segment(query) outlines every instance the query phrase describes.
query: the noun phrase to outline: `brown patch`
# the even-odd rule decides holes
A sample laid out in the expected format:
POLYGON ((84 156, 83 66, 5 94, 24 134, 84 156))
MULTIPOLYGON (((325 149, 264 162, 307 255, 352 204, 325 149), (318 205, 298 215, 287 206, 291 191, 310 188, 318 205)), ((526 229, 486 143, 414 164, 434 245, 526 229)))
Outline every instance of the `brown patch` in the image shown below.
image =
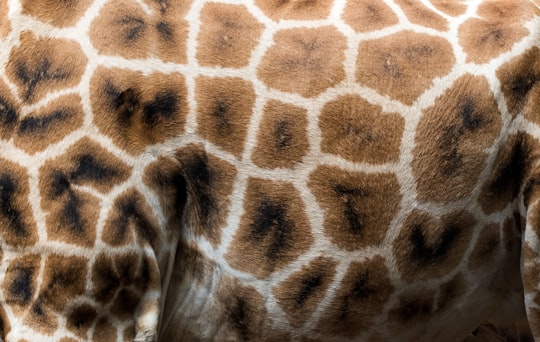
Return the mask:
POLYGON ((195 95, 198 106, 198 115, 197 120, 198 126, 198 130, 203 137, 227 151, 239 156, 243 152, 248 125, 250 121, 255 100, 255 94, 252 84, 240 78, 221 78, 199 77, 196 81, 196 86, 195 95))
POLYGON ((484 169, 487 156, 486 149, 490 147, 498 135, 502 124, 500 114, 495 100, 486 80, 482 77, 475 77, 467 75, 457 80, 452 88, 436 99, 434 106, 426 109, 418 125, 415 141, 413 165, 413 174, 417 180, 418 199, 424 201, 445 202, 458 200, 467 197, 477 184, 479 175, 484 169))
POLYGON ((346 40, 334 27, 326 26, 318 28, 295 28, 278 31, 274 37, 274 44, 264 55, 257 73, 259 78, 269 86, 288 93, 296 93, 306 97, 315 97, 329 88, 335 86, 344 79, 345 75, 343 63, 346 46, 346 40))
POLYGON ((398 236, 395 240, 393 248, 398 268, 404 281, 409 282, 438 278, 452 271, 460 262, 470 242, 473 228, 476 222, 473 216, 465 211, 459 211, 443 216, 438 220, 426 213, 415 209, 407 218, 398 236))
POLYGON ((457 302, 463 295, 466 291, 466 280, 462 274, 458 274, 449 281, 445 283, 440 286, 438 295, 436 299, 435 306, 436 313, 445 310, 451 310, 454 308, 453 304, 457 302))
POLYGON ((401 8, 412 23, 432 28, 436 30, 443 31, 448 30, 448 23, 445 19, 434 12, 425 6, 418 0, 397 0, 396 2, 401 8))
POLYGON ((247 185, 244 203, 244 213, 241 219, 239 229, 236 234, 226 257, 231 266, 254 275, 259 278, 264 278, 295 260, 310 247, 313 239, 305 213, 304 205, 297 191, 292 184, 284 182, 274 182, 253 178, 249 178, 247 185))
POLYGON ((176 158, 180 164, 181 172, 186 182, 187 193, 192 199, 185 208, 187 221, 196 234, 203 235, 215 246, 220 243, 221 235, 221 228, 225 223, 228 213, 228 209, 230 202, 229 198, 232 192, 233 182, 236 175, 236 171, 234 167, 228 163, 212 155, 206 153, 204 147, 197 145, 190 145, 181 149, 176 152, 176 158))
POLYGON ((372 174, 347 172, 335 167, 321 166, 310 175, 309 187, 317 199, 325 215, 324 227, 326 235, 330 237, 333 243, 342 248, 349 250, 357 250, 364 247, 377 245, 381 243, 392 220, 397 212, 401 198, 400 188, 395 175, 382 173, 372 174))
POLYGON ((467 8, 466 2, 462 1, 450 0, 430 0, 431 4, 439 10, 451 16, 458 16, 463 14, 466 12, 467 8))
POLYGON ((0 38, 5 38, 11 30, 11 24, 9 19, 8 16, 9 9, 7 1, 4 1, 0 2, 0 38))
POLYGON ((96 309, 92 306, 87 304, 83 304, 74 307, 70 309, 67 315, 67 320, 66 325, 68 329, 78 336, 82 338, 87 339, 87 335, 89 330, 97 319, 97 314, 96 309))
POLYGON ((90 0, 62 0, 61 2, 55 1, 42 1, 38 2, 31 0, 22 0, 21 2, 23 14, 32 16, 42 21, 58 27, 66 27, 75 25, 93 1, 90 0))
POLYGON ((155 289, 159 283, 159 273, 155 265, 155 261, 144 256, 140 256, 134 253, 128 253, 115 256, 114 258, 104 254, 98 255, 93 266, 91 277, 93 285, 93 295, 96 301, 106 304, 113 303, 109 310, 118 317, 124 318, 133 316, 142 294, 149 289, 155 289))
POLYGON ((28 180, 28 176, 25 169, 9 161, 0 158, 0 228, 0 235, 6 244, 18 247, 29 246, 37 242, 38 237, 36 224, 28 198, 30 190, 28 180))
POLYGON ((78 340, 70 337, 64 337, 60 338, 59 342, 78 342, 78 340))
POLYGON ((469 268, 473 270, 486 265, 492 266, 496 262, 495 258, 500 250, 501 239, 500 235, 499 224, 491 224, 484 227, 478 237, 477 243, 474 248, 469 259, 469 268))
POLYGON ((77 95, 70 95, 59 98, 36 112, 22 118, 19 122, 14 139, 14 144, 31 154, 44 150, 50 145, 60 141, 70 133, 79 127, 83 122, 83 110, 81 104, 81 98, 77 95))
POLYGON ((198 37, 198 42, 197 59, 201 65, 228 67, 234 67, 238 68, 248 65, 250 56, 252 51, 258 42, 264 26, 258 22, 248 11, 245 6, 207 3, 203 8, 200 15, 201 30, 198 37))
POLYGON ((278 303, 286 314, 291 324, 295 327, 299 327, 306 322, 317 308, 320 302, 325 296, 329 286, 335 275, 336 262, 320 256, 308 265, 303 266, 301 270, 291 275, 277 287, 272 290, 278 303))
POLYGON ((278 21, 283 19, 296 20, 317 20, 326 18, 330 14, 330 9, 333 3, 332 0, 255 0, 255 4, 268 16, 273 20, 278 21))
POLYGON ((96 70, 91 81, 90 90, 90 96, 94 117, 94 123, 105 134, 112 138, 114 143, 131 154, 139 154, 144 151, 146 146, 163 142, 184 132, 185 116, 188 110, 186 85, 182 75, 174 73, 169 74, 155 73, 144 75, 140 72, 118 69, 110 69, 101 67, 96 70))
POLYGON ((488 1, 481 4, 478 9, 478 14, 481 18, 471 18, 461 25, 458 32, 460 43, 467 54, 467 62, 484 63, 504 52, 510 51, 513 45, 529 34, 529 31, 523 27, 523 23, 532 17, 535 9, 534 4, 524 1, 517 1, 497 0, 495 1, 488 1))
POLYGON ((362 42, 359 47, 359 57, 357 61, 357 79, 363 85, 373 88, 381 93, 410 105, 420 95, 433 84, 433 79, 448 74, 455 62, 451 45, 445 39, 424 34, 415 33, 411 31, 405 31, 390 36, 370 41, 362 42))
POLYGON ((40 292, 38 299, 43 305, 48 306, 55 311, 60 312, 64 310, 66 305, 73 301, 76 297, 85 293, 86 283, 87 266, 88 260, 82 257, 65 257, 57 255, 50 255, 45 262, 45 267, 40 292))
POLYGON ((6 314, 4 307, 0 307, 0 338, 4 339, 5 342, 6 337, 9 333, 11 329, 10 323, 7 315, 6 314))
MULTIPOLYGON (((516 254, 520 254, 516 251, 521 251, 521 238, 524 227, 522 228, 520 224, 521 222, 525 223, 525 219, 520 216, 520 214, 516 213, 513 218, 509 218, 504 221, 503 230, 503 241, 506 253, 510 253, 515 252, 516 254)), ((534 215, 535 212, 531 212, 530 214, 534 215)))
POLYGON ((395 161, 399 158, 400 146, 404 125, 404 119, 398 114, 383 113, 380 106, 371 104, 356 95, 344 95, 328 103, 323 108, 319 120, 319 126, 322 132, 322 138, 321 147, 322 151, 339 155, 344 158, 356 162, 365 162, 378 164, 395 161))
POLYGON ((389 26, 397 24, 399 22, 397 17, 389 7, 381 0, 351 0, 353 1, 348 1, 343 13, 343 20, 357 32, 367 32, 382 29, 389 26))
POLYGON ((99 17, 94 20, 90 28, 90 35, 92 42, 100 54, 121 56, 128 59, 139 59, 155 57, 165 62, 185 63, 187 59, 187 53, 186 44, 188 32, 188 25, 184 18, 186 6, 190 1, 160 1, 156 3, 152 3, 152 7, 160 7, 152 15, 148 15, 136 2, 125 0, 117 0, 108 3, 101 8, 99 17))
POLYGON ((153 189, 158 196, 161 207, 169 221, 169 226, 175 226, 179 224, 182 217, 187 199, 187 185, 179 163, 171 158, 161 157, 155 162, 150 164, 145 170, 143 180, 146 185, 153 189))
POLYGON ((263 340, 263 334, 267 331, 271 323, 266 311, 264 298, 253 287, 241 285, 238 281, 229 278, 223 278, 218 285, 216 292, 218 304, 216 308, 216 314, 220 316, 218 319, 223 325, 220 329, 220 336, 215 336, 216 340, 241 341, 250 341, 263 340))
POLYGON ((535 169, 531 168, 532 159, 540 149, 540 144, 533 138, 527 135, 515 134, 507 138, 507 140, 501 147, 497 154, 494 166, 490 173, 489 179, 483 184, 479 199, 479 201, 485 213, 490 214, 502 210, 519 195, 521 189, 523 188, 524 203, 528 206, 531 196, 537 199, 539 189, 536 185, 540 182, 540 175, 535 169))
POLYGON ((118 332, 116 327, 112 323, 108 322, 105 318, 101 318, 97 323, 95 327, 93 335, 92 342, 113 342, 117 341, 117 336, 118 332))
POLYGON ((124 329, 122 336, 124 342, 129 342, 134 341, 136 334, 135 327, 133 326, 128 326, 128 327, 124 329))
POLYGON ((497 76, 501 83, 501 87, 510 113, 514 116, 521 113, 528 119, 540 125, 540 119, 538 113, 540 113, 540 74, 540 48, 534 47, 521 55, 512 59, 501 67, 497 72, 497 76))
POLYGON ((435 291, 425 288, 419 288, 399 295, 398 302, 390 311, 388 315, 388 320, 393 330, 401 329, 405 326, 417 326, 429 320, 433 315, 435 310, 434 303, 435 291))
POLYGON ((75 86, 79 83, 85 68, 87 60, 78 43, 69 40, 50 38, 45 39, 37 38, 31 33, 23 32, 20 36, 20 45, 14 48, 11 53, 6 68, 6 74, 18 88, 20 98, 28 103, 33 103, 41 99, 48 93, 62 89, 75 86))
POLYGON ((10 90, 6 84, 0 79, 0 139, 4 139, 9 140, 14 134, 18 126, 20 117, 20 106, 18 102, 12 95, 10 90))
POLYGON ((82 190, 76 188, 77 185, 84 186, 90 186, 101 192, 109 191, 115 185, 127 179, 130 173, 129 167, 91 140, 84 138, 68 149, 65 154, 45 164, 40 170, 41 205, 47 213, 47 227, 48 237, 53 240, 58 240, 85 246, 93 246, 96 235, 95 229, 99 213, 99 203, 98 199, 82 190))
POLYGON ((10 262, 10 263, 2 279, 2 286, 3 296, 6 303, 11 306, 15 313, 19 316, 23 314, 24 310, 30 308, 30 306, 37 290, 37 276, 39 275, 40 263, 40 256, 36 255, 24 255, 10 262))
POLYGON ((215 263, 206 257, 196 245, 188 242, 179 241, 177 248, 175 259, 175 263, 169 284, 182 284, 186 282, 186 280, 193 286, 203 285, 204 277, 212 273, 216 265, 215 263))
POLYGON ((102 240, 106 243, 116 247, 136 242, 139 246, 151 245, 156 251, 163 238, 160 233, 159 225, 150 205, 146 201, 144 196, 134 189, 128 189, 117 197, 109 213, 109 217, 106 220, 102 235, 102 240))
POLYGON ((307 152, 309 145, 307 139, 307 111, 302 108, 280 102, 275 100, 271 100, 265 105, 263 117, 259 125, 258 142, 252 156, 253 162, 260 167, 267 168, 293 168, 297 163, 301 162, 302 158, 307 152))
POLYGON ((382 257, 376 256, 361 262, 352 262, 348 269, 334 298, 319 322, 317 330, 326 334, 344 336, 351 338, 355 337, 359 332, 368 330, 372 325, 374 320, 382 311, 384 306, 388 300, 394 289, 388 275, 388 270, 385 265, 382 257))

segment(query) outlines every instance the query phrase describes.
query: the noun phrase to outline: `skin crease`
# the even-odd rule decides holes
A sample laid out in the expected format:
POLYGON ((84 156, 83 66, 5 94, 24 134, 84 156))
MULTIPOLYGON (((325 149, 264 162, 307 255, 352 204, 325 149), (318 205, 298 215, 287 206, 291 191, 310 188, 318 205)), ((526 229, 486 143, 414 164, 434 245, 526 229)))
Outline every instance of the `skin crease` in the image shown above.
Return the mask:
POLYGON ((448 1, 444 0, 256 0, 250 1, 156 0, 0 0, 0 341, 509 341, 540 340, 540 215, 539 166, 540 146, 540 8, 537 1, 523 0, 448 1))

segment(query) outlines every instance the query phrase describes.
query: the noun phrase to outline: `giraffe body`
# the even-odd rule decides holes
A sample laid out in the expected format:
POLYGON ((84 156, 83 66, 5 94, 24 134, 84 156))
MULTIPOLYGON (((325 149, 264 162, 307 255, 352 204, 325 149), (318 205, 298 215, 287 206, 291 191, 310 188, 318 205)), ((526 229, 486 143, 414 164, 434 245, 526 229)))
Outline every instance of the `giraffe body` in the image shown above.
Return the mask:
POLYGON ((540 194, 538 187, 540 144, 540 9, 537 1, 351 0, 246 0, 94 0, 64 1, 0 0, 0 337, 6 341, 213 341, 474 341, 493 333, 500 339, 515 334, 540 338, 539 270, 540 194))

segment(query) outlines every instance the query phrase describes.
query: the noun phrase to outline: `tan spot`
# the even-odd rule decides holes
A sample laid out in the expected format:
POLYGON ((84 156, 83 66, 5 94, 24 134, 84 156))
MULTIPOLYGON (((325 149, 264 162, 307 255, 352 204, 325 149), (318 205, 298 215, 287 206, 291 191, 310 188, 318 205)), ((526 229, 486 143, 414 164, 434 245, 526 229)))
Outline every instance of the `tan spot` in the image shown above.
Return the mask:
POLYGON ((448 74, 455 62, 451 45, 445 40, 441 38, 417 33, 410 31, 405 31, 378 39, 364 42, 359 45, 359 57, 357 61, 357 80, 363 85, 373 88, 381 93, 408 104, 412 104, 417 97, 433 84, 433 79, 448 74))
POLYGON ((140 154, 149 145, 161 143, 184 132, 185 116, 188 110, 186 85, 183 76, 175 73, 168 74, 154 73, 145 76, 140 72, 118 69, 109 69, 101 67, 96 70, 91 81, 90 96, 94 117, 94 122, 102 132, 113 139, 114 143, 131 154, 140 154))
POLYGON ((247 10, 245 6, 239 5, 216 4, 208 3, 203 8, 200 15, 201 29, 198 39, 197 61, 202 65, 229 67, 240 67, 248 65, 252 51, 258 42, 264 26, 258 22, 247 10))
POLYGON ((251 117, 255 99, 255 94, 251 83, 239 78, 221 78, 199 77, 196 81, 196 101, 198 105, 198 115, 197 120, 199 133, 206 139, 227 151, 239 156, 243 150, 249 122, 251 117))
POLYGON ((88 304, 82 304, 73 307, 69 311, 67 315, 67 321, 66 325, 69 330, 78 336, 82 338, 87 339, 88 334, 89 330, 93 325, 97 318, 97 314, 96 309, 92 306, 88 304))
POLYGON ((424 201, 445 202, 458 200, 467 197, 477 184, 479 175, 484 168, 487 156, 486 149, 490 147, 497 137, 502 124, 497 104, 486 80, 482 77, 475 77, 467 75, 457 80, 452 88, 436 99, 434 106, 425 110, 417 129, 413 161, 413 174, 417 180, 418 199, 424 201))
POLYGON ((216 297, 217 301, 215 311, 218 320, 222 325, 217 336, 213 336, 216 340, 227 341, 257 341, 268 340, 263 338, 265 334, 271 326, 271 322, 266 310, 264 298, 252 286, 243 286, 237 281, 230 278, 222 278, 216 291, 216 297))
POLYGON ((389 7, 381 0, 352 0, 347 2, 347 4, 343 12, 343 20, 357 32, 366 32, 383 29, 388 26, 394 25, 399 22, 397 17, 389 7))
POLYGON ((394 242, 393 251, 396 257, 396 262, 402 279, 407 282, 437 278, 449 273, 459 264, 471 240, 472 228, 476 223, 474 217, 466 211, 459 211, 442 216, 439 220, 420 210, 414 210, 406 219, 397 238, 394 242))
POLYGON ((513 45, 529 34, 528 30, 523 27, 523 23, 527 20, 531 18, 536 9, 532 3, 524 1, 516 1, 496 0, 482 3, 478 9, 478 14, 481 18, 471 18, 461 25, 458 32, 460 43, 468 56, 466 61, 478 63, 485 63, 504 52, 510 51, 513 45))
POLYGON ((15 145, 32 154, 43 150, 52 144, 59 142, 70 133, 81 125, 83 121, 83 110, 81 104, 81 98, 77 95, 70 95, 59 98, 36 112, 22 118, 19 122, 14 139, 15 145))
POLYGON ((536 168, 531 167, 532 160, 540 149, 540 145, 536 139, 524 134, 515 134, 508 137, 497 153, 493 168, 489 174, 488 180, 484 182, 479 198, 480 203, 484 212, 490 214, 502 210, 518 196, 523 185, 523 191, 524 201, 527 206, 531 197, 535 198, 538 194, 537 180, 540 180, 540 175, 536 168))
POLYGON ((299 327, 307 321, 318 307, 319 303, 325 296, 329 286, 335 275, 336 262, 320 256, 308 265, 303 266, 301 270, 291 275, 283 282, 273 289, 274 295, 278 303, 286 314, 291 324, 295 327, 299 327))
POLYGON ((430 0, 431 4, 439 10, 450 16, 458 16, 463 14, 467 11, 467 6, 465 1, 448 0, 430 0))
POLYGON ((78 245, 93 246, 96 235, 96 226, 100 208, 99 200, 76 186, 90 186, 101 192, 110 191, 114 186, 127 179, 131 173, 129 167, 94 142, 87 138, 83 138, 69 149, 65 154, 46 163, 40 170, 41 205, 47 214, 46 218, 48 237, 53 240, 58 240, 78 245))
POLYGON ((31 0, 22 0, 21 2, 23 14, 35 17, 42 21, 58 27, 66 27, 75 25, 93 1, 90 0, 64 0, 60 3, 55 1, 44 1, 38 2, 31 0))
POLYGON ((156 218, 153 213, 152 209, 145 199, 144 196, 134 189, 128 189, 118 196, 114 202, 107 218, 103 229, 102 238, 103 242, 116 247, 134 243, 140 246, 145 246, 149 245, 156 250, 163 238, 156 218))
POLYGON ((514 116, 521 113, 528 119, 540 125, 540 119, 538 113, 540 113, 540 50, 537 46, 533 48, 504 64, 497 72, 497 76, 501 83, 501 87, 510 113, 514 116))
POLYGON ((395 175, 382 173, 369 174, 357 172, 348 172, 338 168, 326 166, 321 166, 310 175, 309 188, 316 197, 325 217, 324 224, 325 233, 338 247, 350 250, 356 250, 368 246, 375 246, 382 242, 391 222, 398 210, 401 197, 400 188, 395 175))
POLYGON ((448 30, 448 24, 446 20, 442 17, 425 6, 418 0, 397 0, 396 2, 401 8, 407 16, 412 23, 432 28, 436 30, 443 31, 448 30))
POLYGON ((12 261, 8 265, 2 280, 2 287, 4 302, 9 305, 17 316, 19 316, 23 314, 25 310, 29 309, 32 303, 34 296, 37 291, 37 278, 39 274, 40 266, 40 256, 36 255, 23 255, 12 261))
POLYGON ((45 305, 58 312, 62 312, 67 304, 85 293, 86 285, 87 266, 88 260, 82 257, 65 257, 57 255, 50 255, 46 260, 40 292, 38 299, 45 305))
POLYGON ((0 2, 0 39, 4 39, 11 30, 11 23, 8 17, 9 8, 7 2, 8 1, 4 1, 0 2))
POLYGON ((359 332, 368 330, 372 325, 375 319, 382 311, 384 306, 388 300, 394 289, 388 275, 388 271, 381 257, 377 256, 362 262, 352 262, 348 269, 334 298, 329 305, 318 324, 317 330, 325 334, 343 336, 351 338, 355 337, 359 332))
POLYGON ((344 79, 344 52, 346 48, 346 40, 334 27, 327 26, 318 28, 295 28, 278 31, 274 37, 274 45, 265 53, 258 70, 258 77, 269 86, 288 93, 296 93, 306 97, 315 97, 329 88, 335 86, 344 79))
POLYGON ((380 106, 371 104, 356 95, 344 95, 328 103, 323 108, 319 120, 319 126, 322 132, 321 151, 335 154, 355 162, 366 162, 378 164, 388 162, 395 161, 399 158, 400 146, 404 125, 404 119, 398 114, 383 113, 380 106))
POLYGON ((61 342, 78 342, 78 340, 70 337, 63 337, 58 341, 61 342))
POLYGON ((302 108, 280 102, 275 100, 271 100, 265 105, 263 117, 259 125, 259 132, 257 138, 257 145, 253 151, 252 160, 257 166, 265 168, 293 168, 297 163, 301 162, 302 158, 307 152, 309 145, 307 139, 307 111, 302 108))
POLYGON ((20 45, 14 48, 11 53, 6 68, 6 74, 18 88, 19 95, 24 102, 31 103, 38 101, 48 93, 62 89, 75 86, 79 83, 87 62, 88 61, 77 42, 61 39, 49 38, 45 39, 37 38, 31 33, 23 32, 20 36, 20 45))
POLYGON ((232 192, 233 182, 236 175, 236 169, 230 164, 211 155, 206 153, 204 147, 197 145, 189 145, 176 152, 176 158, 180 164, 181 172, 186 182, 187 194, 191 199, 185 209, 187 222, 197 235, 203 235, 215 246, 221 241, 221 228, 225 223, 227 218, 230 202, 229 198, 232 192))
POLYGON ((107 3, 100 11, 100 15, 92 23, 90 29, 90 35, 92 42, 100 54, 121 56, 128 59, 138 59, 156 57, 165 62, 185 63, 187 59, 186 44, 188 32, 188 25, 184 18, 185 4, 179 1, 162 1, 154 5, 162 8, 152 14, 147 14, 140 5, 135 2, 126 0, 117 0, 107 3))
POLYGON ((255 4, 268 16, 273 20, 278 21, 283 19, 296 20, 313 20, 324 19, 329 15, 331 6, 333 4, 331 0, 255 0, 255 4))
POLYGON ((496 263, 496 255, 500 253, 501 236, 500 238, 499 224, 491 224, 484 227, 478 237, 477 243, 474 248, 469 259, 469 268, 473 270, 485 266, 492 266, 495 261, 496 263))
POLYGON ((0 234, 4 244, 19 247, 30 246, 37 242, 37 229, 36 224, 28 198, 30 191, 28 180, 28 176, 25 169, 9 161, 0 158, 0 228, 0 234))
POLYGON ((427 321, 433 317, 434 309, 434 303, 435 291, 425 288, 418 288, 413 291, 409 291, 398 296, 398 303, 389 311, 388 318, 392 330, 399 331, 406 326, 417 326, 427 321))
POLYGON ((174 226, 179 224, 184 212, 184 208, 187 200, 187 185, 178 161, 171 158, 161 157, 155 162, 149 165, 145 170, 143 180, 145 184, 154 190, 160 201, 161 208, 164 212, 166 217, 168 218, 169 226, 174 226))
POLYGON ((101 318, 97 323, 95 327, 93 335, 92 342, 117 342, 117 333, 118 335, 117 329, 112 323, 108 322, 105 318, 101 318))
POLYGON ((251 178, 248 181, 244 201, 244 213, 240 222, 240 226, 228 251, 226 257, 231 266, 254 275, 259 278, 264 278, 295 260, 310 247, 313 240, 308 222, 305 216, 305 207, 297 191, 291 183, 266 181, 261 179, 251 178))

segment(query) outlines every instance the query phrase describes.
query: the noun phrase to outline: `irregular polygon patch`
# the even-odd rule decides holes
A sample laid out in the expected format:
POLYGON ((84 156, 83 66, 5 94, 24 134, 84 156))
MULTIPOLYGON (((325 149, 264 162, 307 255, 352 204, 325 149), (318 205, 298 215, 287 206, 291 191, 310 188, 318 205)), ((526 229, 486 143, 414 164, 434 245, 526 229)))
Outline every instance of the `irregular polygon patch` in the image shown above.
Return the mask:
POLYGON ((0 158, 0 228, 0 235, 5 243, 14 247, 31 246, 38 240, 36 223, 28 199, 30 191, 28 180, 28 176, 24 168, 6 160, 0 158))
POLYGON ((345 22, 358 32, 368 32, 382 29, 389 26, 397 24, 399 22, 397 17, 390 7, 381 0, 349 0, 342 14, 345 22))
POLYGON ((63 241, 69 243, 88 246, 93 246, 95 239, 97 221, 100 205, 97 198, 77 188, 77 185, 90 186, 101 192, 108 192, 116 185, 126 180, 131 172, 128 166, 108 152, 96 143, 87 138, 84 138, 68 149, 66 153, 46 163, 40 170, 40 187, 42 208, 47 212, 47 232, 50 239, 63 241))
POLYGON ((453 16, 457 16, 461 15, 465 13, 467 9, 466 1, 458 1, 452 0, 454 1, 444 0, 429 0, 434 7, 448 15, 453 16))
POLYGON ((412 166, 417 182, 418 199, 424 201, 445 202, 458 200, 469 196, 476 185, 480 174, 484 169, 487 156, 486 149, 490 147, 498 136, 502 125, 501 116, 495 99, 485 78, 466 75, 456 81, 453 86, 435 100, 435 104, 424 111, 417 128, 412 166))
POLYGON ((504 52, 510 51, 513 45, 530 33, 523 25, 525 21, 531 18, 535 10, 533 3, 525 1, 512 1, 496 0, 484 2, 478 8, 478 17, 472 18, 461 25, 458 32, 460 44, 467 54, 467 62, 485 63, 504 52))
POLYGON ((496 259, 495 258, 500 251, 501 240, 499 224, 490 224, 485 226, 484 226, 477 239, 477 242, 470 256, 468 265, 469 269, 474 270, 484 266, 492 266, 496 259))
POLYGON ((221 229, 226 221, 228 213, 228 209, 231 202, 230 198, 233 188, 233 183, 237 171, 232 165, 206 152, 203 146, 197 145, 189 145, 177 151, 175 156, 180 166, 181 173, 186 183, 187 194, 191 199, 185 209, 186 217, 190 227, 195 234, 204 236, 215 246, 221 241, 221 229))
POLYGON ((360 262, 354 261, 350 265, 336 293, 334 298, 328 306, 318 324, 317 329, 324 334, 344 336, 350 338, 354 338, 360 332, 369 330, 374 322, 375 317, 381 313, 390 296, 394 292, 394 288, 390 280, 388 270, 384 263, 384 259, 378 255, 360 262))
POLYGON ((64 0, 60 3, 53 1, 44 1, 22 0, 21 2, 23 14, 32 16, 42 21, 58 27, 66 27, 75 25, 92 3, 92 0, 64 0))
POLYGON ((144 75, 140 72, 120 69, 111 69, 100 67, 95 72, 90 84, 90 96, 94 117, 94 122, 103 133, 112 138, 115 144, 132 154, 138 154, 144 151, 146 146, 163 142, 184 132, 185 117, 188 109, 186 88, 184 79, 181 74, 173 73, 169 74, 155 73, 144 75))
POLYGON ((274 35, 274 45, 267 51, 262 60, 257 73, 258 77, 270 87, 286 92, 299 94, 305 97, 314 97, 342 81, 345 77, 344 66, 344 52, 347 48, 345 37, 333 27, 326 26, 318 28, 297 28, 281 30, 274 35))
POLYGON ((425 212, 418 210, 413 210, 406 219, 397 238, 394 242, 393 250, 398 268, 404 281, 409 282, 439 278, 451 272, 460 262, 471 241, 471 237, 476 221, 472 215, 464 210, 445 215, 438 220, 425 212))
POLYGON ((383 38, 362 42, 359 46, 359 56, 357 60, 357 80, 362 85, 370 87, 385 95, 411 105, 417 97, 433 84, 433 79, 447 74, 453 66, 455 61, 451 45, 445 39, 425 34, 415 33, 411 31, 403 31, 383 38))
POLYGON ((322 134, 321 150, 328 153, 332 153, 355 162, 365 162, 378 164, 387 162, 396 161, 399 157, 401 140, 404 126, 404 120, 399 114, 383 113, 380 106, 371 104, 357 95, 345 95, 331 101, 324 105, 319 118, 319 124, 322 134))
POLYGON ((410 21, 416 24, 432 28, 439 31, 444 31, 448 30, 448 23, 445 19, 422 4, 422 2, 418 0, 396 0, 397 3, 405 13, 410 21))
POLYGON ((8 12, 9 10, 7 1, 3 1, 1 2, 0 3, 0 38, 5 38, 10 31, 11 29, 11 23, 8 17, 8 12))
POLYGON ((264 27, 250 14, 245 6, 207 3, 203 8, 200 15, 201 27, 198 38, 197 61, 202 65, 226 67, 241 67, 247 65, 253 49, 258 43, 261 34, 264 27))
POLYGON ((330 10, 333 3, 332 0, 255 0, 255 4, 268 16, 272 19, 276 21, 287 19, 294 20, 317 20, 326 18, 330 14, 330 10))
POLYGON ((371 174, 360 172, 350 172, 335 167, 321 166, 310 175, 309 187, 316 198, 324 213, 324 231, 334 244, 341 248, 349 250, 357 250, 364 247, 377 245, 382 242, 393 218, 398 210, 401 198, 401 193, 397 178, 394 174, 386 173, 377 173, 371 174))
POLYGON ((263 117, 259 125, 259 132, 257 138, 257 145, 253 151, 252 160, 258 166, 266 168, 291 168, 301 161, 302 157, 306 154, 309 146, 307 139, 307 110, 296 106, 272 100, 265 105, 263 117))
POLYGON ((290 183, 250 178, 247 185, 244 201, 244 213, 241 219, 239 228, 227 253, 226 257, 231 266, 254 275, 259 278, 264 278, 281 269, 296 259, 309 248, 313 240, 310 226, 305 215, 305 208, 297 190, 290 183))
POLYGON ((272 290, 278 303, 287 315, 289 321, 294 327, 298 327, 305 323, 311 316, 325 296, 330 284, 333 280, 335 275, 335 268, 337 263, 329 259, 323 257, 319 257, 303 267, 300 271, 295 272, 279 285, 272 290))
POLYGON ((18 88, 20 98, 26 103, 33 103, 41 99, 48 93, 75 86, 79 83, 86 66, 87 60, 78 43, 70 40, 51 38, 38 38, 28 31, 20 34, 20 45, 14 48, 11 53, 6 68, 6 74, 18 88))
POLYGON ((240 78, 226 77, 228 78, 213 78, 202 76, 196 79, 196 98, 198 114, 197 118, 198 132, 207 140, 217 145, 227 151, 239 156, 243 150, 247 132, 248 125, 252 116, 252 112, 255 101, 255 93, 251 83, 240 78))

